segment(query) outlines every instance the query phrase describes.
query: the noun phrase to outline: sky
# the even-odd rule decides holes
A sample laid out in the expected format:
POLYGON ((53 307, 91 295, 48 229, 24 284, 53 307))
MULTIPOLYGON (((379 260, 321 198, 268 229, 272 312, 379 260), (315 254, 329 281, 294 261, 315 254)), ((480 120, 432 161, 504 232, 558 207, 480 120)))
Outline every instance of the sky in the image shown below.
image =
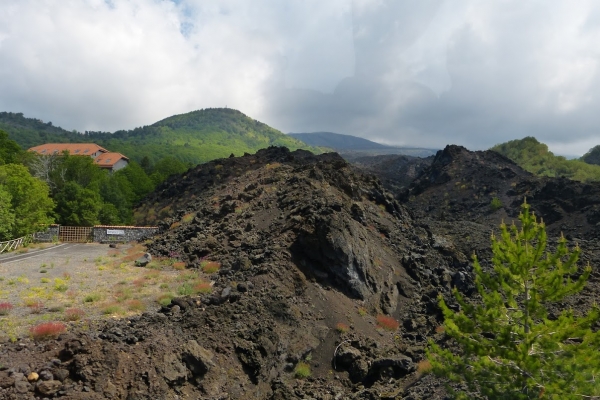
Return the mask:
POLYGON ((286 133, 324 131, 349 134, 392 145, 441 148, 447 144, 459 144, 476 151, 510 140, 534 136, 557 154, 579 156, 600 142, 600 3, 596 0, 326 0, 0 0, 0 111, 20 112, 67 129, 113 131, 147 125, 172 115, 210 107, 231 107, 286 133))

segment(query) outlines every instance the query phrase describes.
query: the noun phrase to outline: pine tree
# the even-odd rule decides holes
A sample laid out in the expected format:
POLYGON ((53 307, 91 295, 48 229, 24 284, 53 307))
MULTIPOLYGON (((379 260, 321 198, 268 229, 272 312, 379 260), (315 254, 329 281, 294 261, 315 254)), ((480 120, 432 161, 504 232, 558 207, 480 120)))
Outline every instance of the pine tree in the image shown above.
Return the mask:
MULTIPOLYGON (((501 237, 492 237, 492 274, 484 272, 478 260, 474 257, 475 284, 480 297, 478 301, 468 301, 455 289, 453 293, 460 308, 458 312, 453 311, 440 295, 439 303, 443 312, 445 332, 457 352, 430 342, 428 353, 434 372, 455 382, 462 382, 472 392, 477 392, 489 399, 589 399, 600 395, 600 332, 593 326, 600 321, 600 310, 595 304, 585 315, 577 315, 572 309, 566 309, 556 315, 549 312, 549 308, 566 297, 582 290, 591 272, 589 265, 581 270, 577 265, 580 252, 579 246, 569 251, 565 237, 560 238, 554 252, 546 250, 547 239, 544 222, 538 222, 525 202, 519 217, 521 227, 501 225, 501 237)), ((452 392, 456 398, 468 398, 465 392, 452 392)))

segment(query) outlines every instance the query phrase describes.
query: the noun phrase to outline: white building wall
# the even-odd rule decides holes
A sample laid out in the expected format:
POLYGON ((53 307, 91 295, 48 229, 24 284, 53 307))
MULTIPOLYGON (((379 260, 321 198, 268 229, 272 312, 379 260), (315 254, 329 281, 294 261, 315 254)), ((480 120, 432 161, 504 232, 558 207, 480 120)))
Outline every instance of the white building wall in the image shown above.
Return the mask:
POLYGON ((121 169, 127 166, 128 165, 128 161, 124 159, 120 159, 113 167, 112 170, 113 172, 121 169))

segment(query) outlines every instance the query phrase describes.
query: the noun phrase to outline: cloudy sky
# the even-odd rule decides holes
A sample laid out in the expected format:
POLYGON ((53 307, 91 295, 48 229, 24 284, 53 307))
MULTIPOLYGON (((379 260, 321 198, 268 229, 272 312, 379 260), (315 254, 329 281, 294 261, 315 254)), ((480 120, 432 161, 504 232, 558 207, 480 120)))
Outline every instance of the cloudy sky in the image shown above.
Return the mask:
POLYGON ((390 144, 439 148, 451 142, 476 150, 529 135, 537 137, 558 154, 580 155, 600 142, 600 3, 596 0, 559 1, 551 0, 207 0, 0 0, 0 111, 20 112, 68 129, 113 131, 148 125, 168 116, 208 107, 232 107, 285 132, 331 131, 359 136, 390 144))

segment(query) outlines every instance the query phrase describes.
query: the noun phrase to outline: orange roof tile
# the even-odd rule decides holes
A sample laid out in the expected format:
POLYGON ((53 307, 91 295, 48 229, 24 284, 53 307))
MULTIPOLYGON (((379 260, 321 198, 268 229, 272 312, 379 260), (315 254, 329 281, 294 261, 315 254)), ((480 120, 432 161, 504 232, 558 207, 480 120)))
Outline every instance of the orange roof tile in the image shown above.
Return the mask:
POLYGON ((119 160, 124 159, 129 161, 129 158, 120 153, 112 152, 107 152, 102 154, 95 158, 94 162, 100 166, 100 167, 109 168, 115 165, 119 160))
POLYGON ((49 155, 54 154, 59 154, 66 150, 72 155, 91 155, 99 151, 105 153, 109 151, 100 146, 93 143, 49 143, 30 148, 29 151, 33 151, 39 154, 49 155))

